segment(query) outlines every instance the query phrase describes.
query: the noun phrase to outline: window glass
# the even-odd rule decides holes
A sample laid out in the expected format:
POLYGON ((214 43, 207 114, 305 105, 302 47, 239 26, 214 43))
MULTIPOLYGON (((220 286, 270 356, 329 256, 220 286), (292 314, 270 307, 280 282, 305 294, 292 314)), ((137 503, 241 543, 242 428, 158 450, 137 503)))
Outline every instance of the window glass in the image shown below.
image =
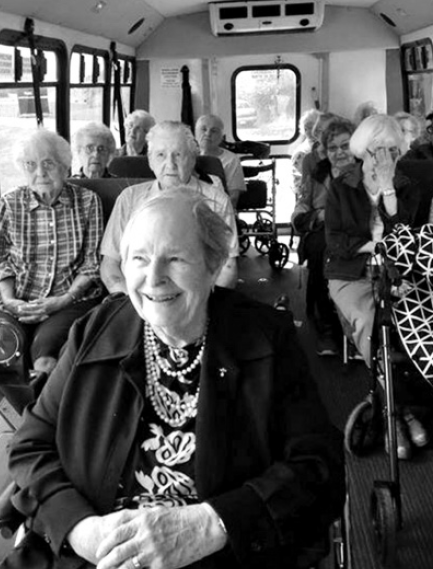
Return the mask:
MULTIPOLYGON (((0 44, 0 192, 3 193, 16 187, 24 181, 23 176, 15 168, 13 161, 13 148, 16 141, 24 134, 37 126, 30 60, 30 49, 26 47, 15 47, 8 45, 0 44), (22 70, 21 76, 17 76, 19 82, 15 82, 16 66, 21 66, 22 70)), ((56 52, 51 50, 43 50, 44 69, 45 73, 40 88, 40 93, 44 127, 53 131, 57 129, 58 66, 58 56, 56 52)))
MULTIPOLYGON (((113 107, 112 106, 111 128, 115 138, 118 147, 121 147, 120 141, 119 122, 118 118, 117 105, 114 104, 114 87, 111 90, 111 99, 113 107)), ((121 88, 121 96, 122 100, 123 116, 126 117, 131 111, 131 103, 132 91, 130 86, 124 85, 121 88)))
POLYGON ((296 128, 299 115, 299 72, 291 65, 278 66, 245 67, 235 71, 232 82, 233 135, 236 140, 244 140, 263 141, 275 143, 286 143, 296 136, 296 128))
POLYGON ((104 122, 104 91, 107 87, 105 83, 106 73, 106 60, 103 53, 94 53, 92 50, 86 51, 86 47, 74 48, 71 58, 70 73, 70 127, 71 137, 73 137, 75 132, 82 126, 91 121, 104 122))

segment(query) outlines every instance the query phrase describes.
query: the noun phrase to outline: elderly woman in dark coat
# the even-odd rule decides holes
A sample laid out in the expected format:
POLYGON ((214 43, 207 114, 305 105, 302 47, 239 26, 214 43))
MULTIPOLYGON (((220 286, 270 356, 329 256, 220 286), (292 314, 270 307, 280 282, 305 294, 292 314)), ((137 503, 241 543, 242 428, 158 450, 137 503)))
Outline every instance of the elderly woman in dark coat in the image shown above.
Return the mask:
POLYGON ((333 333, 334 310, 329 295, 327 282, 324 276, 324 257, 326 246, 324 221, 325 217, 325 208, 331 182, 354 164, 354 158, 350 150, 349 142, 355 126, 348 120, 338 118, 328 123, 321 136, 321 144, 327 157, 317 164, 312 173, 306 176, 291 219, 294 228, 302 236, 298 251, 300 263, 308 259, 308 277, 306 295, 306 305, 307 313, 315 322, 318 335, 316 351, 318 355, 334 355, 338 353, 333 333))
POLYGON ((21 490, 14 500, 19 510, 33 518, 33 530, 48 539, 59 568, 78 556, 100 569, 179 568, 307 568, 321 556, 317 544, 327 533, 327 526, 340 513, 344 497, 344 473, 340 435, 332 429, 310 376, 290 316, 227 289, 214 288, 216 277, 228 254, 227 225, 206 204, 206 200, 193 190, 169 190, 146 202, 126 228, 120 248, 129 297, 106 302, 75 326, 63 356, 36 404, 28 411, 10 449, 10 469, 21 490))
MULTIPOLYGON (((418 184, 396 171, 396 164, 406 147, 402 131, 396 119, 386 115, 377 114, 364 119, 351 137, 350 146, 352 153, 363 162, 333 182, 328 198, 325 215, 325 227, 328 251, 325 263, 325 275, 329 280, 330 295, 343 316, 351 326, 353 341, 369 367, 371 358, 371 341, 375 312, 375 305, 372 280, 372 273, 374 269, 376 244, 399 223, 412 225, 416 215, 420 199, 418 184)), ((412 441, 420 447, 429 441, 419 422, 407 413, 407 421, 412 441)), ((398 422, 398 453, 400 458, 410 458, 410 446, 405 434, 405 427, 398 422)))

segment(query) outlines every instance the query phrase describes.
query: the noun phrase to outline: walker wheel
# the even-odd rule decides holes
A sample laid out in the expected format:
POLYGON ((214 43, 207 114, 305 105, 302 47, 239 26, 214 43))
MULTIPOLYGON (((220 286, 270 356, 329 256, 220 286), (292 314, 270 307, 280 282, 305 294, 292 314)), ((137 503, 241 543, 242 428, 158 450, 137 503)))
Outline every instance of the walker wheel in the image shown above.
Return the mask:
POLYGON ((260 254, 265 255, 269 253, 270 248, 272 240, 272 238, 271 234, 268 236, 259 236, 255 237, 255 239, 254 244, 256 249, 260 254))
POLYGON ((0 319, 0 365, 7 367, 17 358, 20 356, 20 340, 15 326, 6 320, 0 319))
POLYGON ((396 565, 397 538, 398 522, 398 510, 391 483, 384 481, 375 481, 371 496, 371 517, 373 526, 375 547, 378 554, 381 565, 384 569, 395 569, 396 565))
POLYGON ((370 393, 367 398, 356 406, 350 415, 347 421, 344 432, 344 442, 346 450, 350 453, 359 456, 364 455, 374 447, 382 431, 382 418, 377 397, 370 393))
POLYGON ((248 234, 247 236, 248 230, 248 224, 243 220, 237 218, 237 226, 239 246, 240 254, 242 255, 246 253, 250 246, 250 240, 248 234))
POLYGON ((288 260, 289 254, 289 249, 285 244, 274 241, 270 244, 269 253, 269 262, 271 267, 275 270, 281 270, 286 264, 288 260))

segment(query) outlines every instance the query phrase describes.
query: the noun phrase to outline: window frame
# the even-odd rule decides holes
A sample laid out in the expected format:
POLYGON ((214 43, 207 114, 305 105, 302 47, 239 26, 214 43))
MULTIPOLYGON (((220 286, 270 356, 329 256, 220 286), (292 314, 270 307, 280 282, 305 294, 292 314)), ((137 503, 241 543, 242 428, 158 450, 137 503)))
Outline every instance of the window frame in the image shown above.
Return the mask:
MULTIPOLYGON (((53 82, 41 82, 40 87, 56 88, 56 129, 58 133, 69 140, 69 93, 68 89, 69 83, 69 63, 67 55, 67 49, 65 43, 61 40, 44 36, 34 35, 35 47, 42 51, 49 51, 54 52, 57 58, 57 64, 58 68, 57 81, 53 82)), ((9 47, 19 47, 30 48, 29 42, 23 33, 16 30, 4 29, 0 31, 0 43, 9 47)), ((28 88, 33 90, 33 82, 26 81, 20 82, 0 83, 0 89, 13 88, 28 88)))
POLYGON ((299 70, 295 65, 288 63, 281 63, 277 64, 248 65, 239 67, 232 73, 231 80, 231 108, 232 130, 232 135, 235 141, 245 140, 238 137, 237 129, 236 98, 236 80, 239 74, 246 71, 275 70, 275 71, 288 69, 294 73, 296 81, 295 88, 296 99, 295 102, 295 128, 293 136, 291 138, 275 140, 269 139, 253 139, 258 142, 264 142, 273 145, 285 145, 289 144, 297 139, 299 135, 299 125, 301 106, 301 74, 299 70))

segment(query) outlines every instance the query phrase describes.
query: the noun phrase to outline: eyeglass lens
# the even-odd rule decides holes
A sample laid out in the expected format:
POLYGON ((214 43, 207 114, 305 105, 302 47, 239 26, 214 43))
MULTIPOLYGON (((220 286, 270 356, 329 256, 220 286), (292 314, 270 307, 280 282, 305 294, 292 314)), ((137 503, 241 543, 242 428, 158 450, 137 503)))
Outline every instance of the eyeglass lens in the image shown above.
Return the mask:
MULTIPOLYGON (((42 169, 48 171, 52 171, 57 165, 54 161, 49 159, 45 159, 40 162, 39 165, 42 169)), ((26 161, 23 163, 26 171, 32 173, 36 171, 38 167, 38 163, 34 161, 26 161)))

